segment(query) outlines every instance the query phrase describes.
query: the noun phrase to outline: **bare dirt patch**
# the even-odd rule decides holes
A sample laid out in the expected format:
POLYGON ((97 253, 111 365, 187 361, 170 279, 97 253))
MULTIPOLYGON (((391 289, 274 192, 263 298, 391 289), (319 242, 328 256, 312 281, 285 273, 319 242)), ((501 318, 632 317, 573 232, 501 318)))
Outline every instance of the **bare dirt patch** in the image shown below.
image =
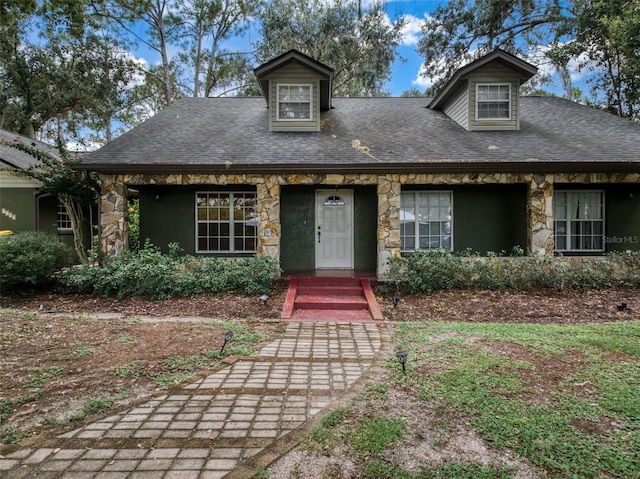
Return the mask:
MULTIPOLYGON (((275 333, 277 324, 265 320, 280 317, 288 283, 282 281, 275 284, 265 305, 258 298, 236 295, 183 297, 160 301, 137 298, 117 299, 92 296, 29 292, 0 298, 0 440, 11 441, 28 438, 58 428, 77 427, 93 417, 91 408, 82 410, 89 399, 109 399, 112 407, 121 407, 172 387, 171 381, 160 386, 156 378, 164 376, 180 381, 179 373, 196 376, 209 372, 218 365, 210 353, 219 350, 226 327, 211 320, 233 321, 268 336, 275 333), (184 372, 170 358, 189 358, 194 356, 211 360, 184 365, 184 372)), ((584 292, 543 291, 526 293, 499 291, 444 291, 426 295, 402 296, 397 308, 392 305, 395 294, 379 286, 375 294, 388 321, 454 321, 569 324, 635 320, 640 312, 640 290, 630 289, 584 292), (624 302, 628 307, 620 312, 616 306, 624 302)), ((438 444, 405 444, 413 457, 424 456, 436 461, 441 441, 446 440, 449 451, 454 450, 455 442, 467 429, 463 420, 452 425, 451 438, 440 438, 438 444)), ((535 364, 541 376, 538 381, 539 393, 534 393, 541 401, 558 378, 575 367, 571 362, 550 364, 542 362, 535 364)), ((427 427, 432 418, 423 410, 407 410, 408 401, 394 395, 389 401, 396 401, 417 421, 425 424, 424 437, 436 438, 434 426, 427 427)), ((337 470, 336 458, 332 456, 323 470, 337 470)), ((582 428, 607 428, 606 424, 586 424, 576 425, 582 428)), ((509 354, 521 360, 526 351, 509 350, 509 354)), ((462 450, 477 439, 468 438, 462 450)), ((301 463, 309 471, 305 458, 301 463)), ((340 466, 349 469, 346 462, 340 466)))
POLYGON ((449 290, 420 295, 398 295, 379 287, 376 295, 386 318, 392 321, 416 320, 442 322, 479 322, 561 324, 579 324, 633 320, 640 317, 640 289, 617 289, 584 291, 570 290, 548 290, 524 292, 485 290, 449 290), (396 308, 394 306, 393 296, 401 298, 396 308), (624 303, 626 307, 621 311, 618 307, 624 303))

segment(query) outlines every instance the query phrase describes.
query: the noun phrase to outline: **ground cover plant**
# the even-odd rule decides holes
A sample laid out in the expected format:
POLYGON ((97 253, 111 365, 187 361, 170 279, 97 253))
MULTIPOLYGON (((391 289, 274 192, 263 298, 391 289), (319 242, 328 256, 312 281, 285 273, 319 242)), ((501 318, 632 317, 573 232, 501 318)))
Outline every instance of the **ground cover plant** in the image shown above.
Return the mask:
POLYGON ((588 325, 404 322, 395 327, 393 349, 408 352, 407 374, 403 374, 395 355, 390 354, 384 370, 374 383, 351 402, 333 410, 313 429, 300 449, 273 466, 270 477, 274 479, 290 477, 297 464, 304 464, 307 478, 324 477, 488 479, 529 478, 640 478, 640 321, 588 325))

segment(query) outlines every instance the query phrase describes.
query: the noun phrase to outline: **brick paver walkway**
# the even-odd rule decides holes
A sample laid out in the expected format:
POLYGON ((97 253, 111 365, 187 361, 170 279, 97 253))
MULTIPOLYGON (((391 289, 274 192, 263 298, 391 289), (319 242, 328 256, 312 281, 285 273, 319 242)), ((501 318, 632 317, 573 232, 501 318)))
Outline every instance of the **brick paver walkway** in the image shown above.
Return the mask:
POLYGON ((192 479, 251 477, 256 471, 256 464, 265 464, 289 450, 297 441, 296 432, 321 411, 346 393, 373 365, 385 343, 385 331, 374 323, 290 322, 281 336, 264 346, 257 356, 242 359, 176 392, 157 397, 130 409, 58 436, 43 439, 37 447, 25 447, 0 458, 0 477, 11 479, 26 477, 96 479, 117 478, 192 479))

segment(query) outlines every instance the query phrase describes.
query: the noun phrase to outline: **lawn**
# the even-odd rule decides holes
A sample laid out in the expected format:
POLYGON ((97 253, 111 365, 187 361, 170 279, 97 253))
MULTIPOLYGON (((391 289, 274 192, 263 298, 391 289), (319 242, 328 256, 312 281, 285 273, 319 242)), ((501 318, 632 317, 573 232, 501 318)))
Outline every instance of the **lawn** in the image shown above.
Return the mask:
POLYGON ((312 430, 301 447, 272 466, 269 478, 328 477, 480 479, 533 478, 640 478, 640 321, 595 325, 574 325, 439 323, 410 322, 398 324, 393 333, 394 350, 408 352, 406 375, 393 353, 389 356, 380 376, 351 402, 335 408, 312 430))

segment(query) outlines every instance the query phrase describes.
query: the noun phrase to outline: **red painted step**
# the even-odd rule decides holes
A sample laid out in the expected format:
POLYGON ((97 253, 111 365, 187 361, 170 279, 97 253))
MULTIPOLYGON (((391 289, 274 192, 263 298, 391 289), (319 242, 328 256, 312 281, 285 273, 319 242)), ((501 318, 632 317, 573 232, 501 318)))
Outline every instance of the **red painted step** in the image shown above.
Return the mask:
POLYGON ((295 309, 318 309, 349 310, 367 309, 368 305, 367 300, 362 296, 327 295, 301 295, 299 294, 295 301, 295 309))
POLYGON ((348 321, 383 320, 382 314, 367 279, 343 277, 314 277, 310 278, 291 278, 282 313, 282 319, 313 320, 343 320, 348 321))
POLYGON ((295 310, 291 319, 302 321, 346 321, 353 322, 370 321, 372 320, 371 316, 367 310, 295 310))

